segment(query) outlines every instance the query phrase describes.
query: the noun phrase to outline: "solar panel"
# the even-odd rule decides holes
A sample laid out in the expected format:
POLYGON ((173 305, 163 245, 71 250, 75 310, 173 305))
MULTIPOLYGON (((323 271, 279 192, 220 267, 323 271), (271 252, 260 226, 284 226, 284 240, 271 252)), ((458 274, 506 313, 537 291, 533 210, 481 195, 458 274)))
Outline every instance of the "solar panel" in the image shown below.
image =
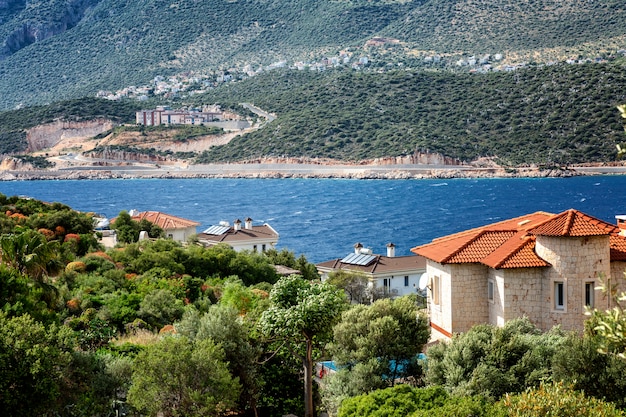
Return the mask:
POLYGON ((356 253, 351 253, 342 259, 341 262, 343 263, 362 266, 366 266, 376 259, 376 255, 356 253))
POLYGON ((230 230, 230 226, 223 226, 219 225, 221 226, 211 226, 204 231, 203 233, 213 235, 221 235, 225 233, 230 230))

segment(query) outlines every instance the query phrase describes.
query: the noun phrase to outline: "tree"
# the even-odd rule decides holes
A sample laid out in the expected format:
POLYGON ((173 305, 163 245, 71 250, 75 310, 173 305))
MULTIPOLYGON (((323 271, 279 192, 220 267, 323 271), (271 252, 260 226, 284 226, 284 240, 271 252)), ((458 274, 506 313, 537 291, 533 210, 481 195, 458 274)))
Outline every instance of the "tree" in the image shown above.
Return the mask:
POLYGON ((58 257, 58 242, 48 242, 43 235, 34 230, 26 229, 14 234, 4 235, 0 236, 0 258, 5 265, 14 268, 38 282, 42 282, 44 276, 55 273, 60 271, 62 267, 58 257))
POLYGON ((125 243, 129 243, 136 242, 139 237, 139 232, 134 225, 135 222, 132 219, 129 213, 125 211, 121 211, 115 220, 111 225, 112 229, 116 230, 117 238, 119 242, 125 243))
POLYGON ((414 389, 407 385, 400 385, 389 388, 375 391, 371 393, 346 399, 342 404, 337 417, 404 417, 417 410, 430 410, 444 405, 449 396, 443 388, 439 387, 431 387, 424 389, 414 389))
POLYGON ((616 285, 611 285, 606 282, 601 282, 602 291, 610 298, 613 307, 604 311, 595 309, 586 311, 590 317, 588 326, 598 338, 598 349, 601 353, 610 354, 614 354, 622 359, 626 359, 626 312, 624 309, 624 303, 626 303, 626 292, 618 292, 616 285))
POLYGON ((421 379, 422 371, 416 356, 421 352, 430 335, 428 317, 419 310, 414 296, 405 296, 394 300, 388 299, 378 300, 369 306, 356 305, 343 313, 341 321, 333 328, 334 339, 327 347, 339 369, 337 373, 328 376, 323 392, 323 400, 329 411, 334 412, 341 401, 345 398, 365 393, 388 386, 392 386, 400 379, 415 381, 421 379))
MULTIPOLYGON (((617 151, 617 159, 622 159, 625 155, 626 157, 626 146, 623 145, 625 144, 618 144, 616 145, 617 151)), ((620 114, 623 119, 626 119, 626 104, 621 104, 623 105, 618 105, 617 108, 619 110, 620 114)), ((624 127, 624 128, 626 132, 626 123, 624 127)))
POLYGON ((42 415, 57 408, 57 399, 63 390, 63 379, 70 363, 73 346, 71 342, 71 330, 64 327, 51 326, 47 328, 28 315, 10 318, 4 313, 0 311, 0 369, 2 370, 0 380, 0 413, 4 416, 25 416, 42 415))
POLYGON ((322 347, 332 338, 332 327, 339 320, 341 312, 345 309, 346 301, 344 292, 329 284, 303 280, 300 276, 293 275, 281 279, 275 284, 270 293, 270 307, 262 314, 259 324, 261 330, 265 335, 276 338, 284 342, 286 347, 301 361, 304 372, 304 391, 305 417, 314 417, 313 388, 313 354, 315 347, 322 347))
POLYGON ((181 322, 174 324, 177 331, 193 340, 199 340, 210 339, 221 347, 225 353, 225 359, 232 375, 238 378, 242 388, 239 402, 241 410, 251 410, 256 417, 257 414, 257 403, 259 398, 261 382, 260 380, 258 360, 262 352, 260 348, 251 337, 251 329, 238 310, 230 305, 223 305, 220 301, 220 305, 212 305, 206 313, 201 315, 198 310, 189 306, 181 322))
POLYGON ((561 350, 566 338, 557 327, 546 333, 542 333, 526 317, 508 321, 503 328, 485 324, 475 326, 465 333, 454 337, 451 342, 434 346, 428 349, 428 365, 426 379, 429 384, 442 385, 454 395, 481 395, 497 400, 506 392, 520 392, 529 387, 538 386, 541 381, 550 378, 552 369, 552 357, 561 350))
POLYGON ((368 287, 369 280, 364 274, 360 273, 341 270, 330 272, 327 282, 328 282, 338 287, 343 289, 346 293, 350 301, 355 303, 366 304, 370 303, 370 290, 368 287))
POLYGON ((235 404, 239 394, 240 387, 238 381, 230 375, 224 357, 223 349, 218 346, 210 339, 200 340, 193 342, 185 337, 167 337, 159 342, 147 347, 137 355, 133 367, 132 383, 128 393, 128 402, 138 410, 153 416, 176 417, 213 416, 226 415, 235 404))

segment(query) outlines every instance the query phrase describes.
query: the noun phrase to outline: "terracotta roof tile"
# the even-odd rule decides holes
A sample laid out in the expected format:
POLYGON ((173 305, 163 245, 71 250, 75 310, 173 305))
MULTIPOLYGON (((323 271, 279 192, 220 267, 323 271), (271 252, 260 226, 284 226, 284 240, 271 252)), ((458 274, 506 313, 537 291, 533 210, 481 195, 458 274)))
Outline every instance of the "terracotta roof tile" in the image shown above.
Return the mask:
POLYGON ((185 228, 199 225, 200 223, 164 213, 155 211, 144 211, 146 212, 141 212, 132 217, 133 220, 138 221, 145 219, 165 230, 185 228))
POLYGON ((532 235, 555 236, 569 236, 573 237, 594 236, 607 235, 617 229, 617 226, 612 225, 603 221, 576 210, 571 209, 554 216, 550 219, 535 227, 529 230, 532 235))
POLYGON ((481 262, 483 258, 484 258, 493 252, 513 236, 516 232, 511 230, 501 231, 492 231, 486 230, 479 233, 470 241, 451 256, 447 260, 448 263, 472 263, 481 262))
POLYGON ((505 268, 544 267, 550 265, 535 253, 535 236, 566 236, 577 237, 610 235, 611 261, 626 260, 626 237, 618 235, 619 230, 617 226, 598 219, 576 210, 568 210, 559 214, 539 212, 499 222, 436 239, 428 244, 413 248, 412 252, 442 264, 449 263, 481 263, 496 269, 505 268))
POLYGON ((626 237, 615 233, 610 235, 610 255, 611 261, 626 261, 626 237))
POLYGON ((524 231, 516 235, 483 260, 482 263, 495 269, 525 268, 534 267, 543 267, 550 266, 550 264, 538 256, 534 250, 535 246, 535 241, 534 237, 524 236, 524 231))

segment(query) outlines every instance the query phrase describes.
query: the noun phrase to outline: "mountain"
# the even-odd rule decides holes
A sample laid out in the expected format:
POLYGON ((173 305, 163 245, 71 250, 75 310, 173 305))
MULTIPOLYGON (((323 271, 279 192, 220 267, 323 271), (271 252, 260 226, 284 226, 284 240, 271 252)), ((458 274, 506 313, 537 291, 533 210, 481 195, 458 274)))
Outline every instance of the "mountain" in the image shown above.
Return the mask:
POLYGON ((364 0, 0 0, 0 110, 97 94, 98 90, 114 90, 133 85, 148 85, 154 77, 185 73, 212 74, 233 69, 258 68, 272 63, 317 60, 349 48, 369 56, 376 67, 399 62, 409 66, 421 66, 426 56, 436 55, 445 58, 501 54, 503 62, 544 62, 575 58, 592 58, 613 54, 626 47, 626 9, 621 1, 561 0, 364 0), (391 43, 375 50, 364 45, 374 37, 393 39, 391 43))
POLYGON ((218 89, 208 94, 186 99, 183 103, 194 104, 205 102, 250 102, 279 116, 263 128, 233 140, 226 145, 209 149, 199 158, 199 162, 233 161, 266 157, 321 157, 355 161, 431 152, 468 162, 484 157, 495 157, 497 162, 506 166, 535 163, 551 165, 615 160, 615 144, 624 140, 621 116, 615 106, 626 102, 626 67, 617 64, 561 64, 496 73, 478 74, 397 70, 381 74, 334 71, 311 75, 293 70, 275 71, 218 89))

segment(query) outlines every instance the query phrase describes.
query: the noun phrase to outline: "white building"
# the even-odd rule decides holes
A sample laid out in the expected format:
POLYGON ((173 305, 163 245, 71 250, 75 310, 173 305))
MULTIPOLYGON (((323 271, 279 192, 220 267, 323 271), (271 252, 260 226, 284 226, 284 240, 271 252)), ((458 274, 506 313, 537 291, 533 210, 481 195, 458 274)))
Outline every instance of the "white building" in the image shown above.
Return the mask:
POLYGON ((387 245, 387 255, 374 255, 370 249, 364 249, 361 244, 357 243, 354 248, 354 252, 344 257, 316 264, 317 269, 321 276, 322 281, 326 280, 330 273, 337 271, 348 271, 362 274, 368 278, 370 287, 382 290, 384 294, 394 297, 417 293, 419 281, 422 274, 426 272, 426 259, 420 256, 395 256, 395 246, 392 242, 387 245))
POLYGON ((242 229, 242 223, 239 219, 235 220, 232 226, 227 222, 222 222, 218 225, 212 226, 208 228, 198 235, 199 242, 207 246, 211 246, 223 243, 230 245, 235 251, 249 250, 255 252, 259 251, 264 252, 269 249, 274 249, 278 241, 279 233, 266 223, 262 225, 253 225, 252 218, 246 218, 242 229))

